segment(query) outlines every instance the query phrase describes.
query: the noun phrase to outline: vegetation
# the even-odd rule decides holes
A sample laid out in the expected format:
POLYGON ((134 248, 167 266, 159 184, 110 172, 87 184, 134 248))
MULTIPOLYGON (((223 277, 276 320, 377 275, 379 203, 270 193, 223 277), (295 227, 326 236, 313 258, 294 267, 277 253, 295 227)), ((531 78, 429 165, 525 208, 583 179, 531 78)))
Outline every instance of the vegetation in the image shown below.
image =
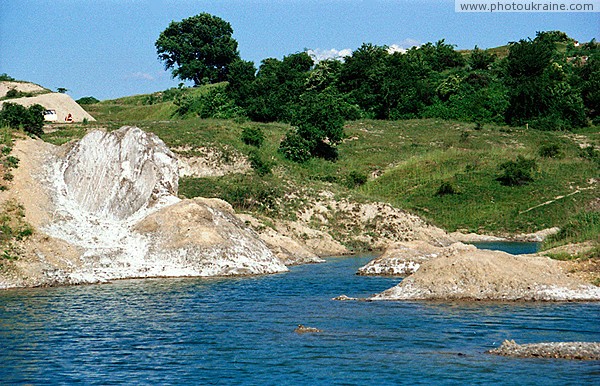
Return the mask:
POLYGON ((15 242, 25 239, 33 234, 33 228, 28 224, 24 220, 25 215, 23 206, 17 203, 13 199, 3 203, 0 209, 0 266, 4 260, 17 260, 19 256, 19 250, 15 242))
POLYGON ((27 108, 19 104, 7 102, 2 105, 2 110, 0 110, 0 125, 4 125, 14 129, 22 129, 27 133, 38 136, 42 136, 43 132, 42 128, 44 124, 43 112, 45 108, 38 104, 33 105, 27 108))
POLYGON ((183 80, 192 80, 196 86, 204 84, 221 82, 227 79, 228 67, 239 55, 237 51, 237 41, 232 38, 233 30, 229 23, 215 16, 205 13, 200 14, 178 22, 172 21, 169 25, 160 35, 155 44, 159 59, 164 62, 166 69, 171 69, 173 77, 177 77, 183 80))
POLYGON ((529 183, 533 181, 532 173, 537 167, 535 160, 526 158, 519 155, 515 161, 508 161, 499 165, 499 167, 502 171, 502 175, 496 179, 501 182, 502 185, 509 186, 521 186, 529 183))
POLYGON ((98 99, 92 96, 86 96, 76 100, 77 103, 81 105, 86 105, 98 103, 100 102, 98 99))
MULTIPOLYGON (((182 196, 215 196, 227 200, 239 210, 256 211, 293 219, 297 210, 324 191, 355 201, 383 201, 415 213, 444 229, 497 234, 531 232, 554 226, 564 227, 599 210, 596 203, 600 162, 598 120, 599 45, 593 41, 578 47, 565 35, 552 31, 496 49, 459 52, 443 40, 401 53, 389 53, 387 47, 364 44, 342 62, 331 60, 315 63, 305 52, 288 55, 282 59, 266 58, 256 70, 253 64, 236 57, 226 66, 227 82, 190 88, 180 87, 153 94, 129 97, 84 106, 108 129, 132 123, 159 135, 171 148, 186 147, 186 155, 201 147, 217 149, 226 159, 229 151, 246 154, 254 172, 246 174, 207 178, 183 178, 179 187, 182 196)), ((70 133, 54 132, 44 138, 59 144, 70 136, 82 136, 84 131, 73 126, 70 133)))

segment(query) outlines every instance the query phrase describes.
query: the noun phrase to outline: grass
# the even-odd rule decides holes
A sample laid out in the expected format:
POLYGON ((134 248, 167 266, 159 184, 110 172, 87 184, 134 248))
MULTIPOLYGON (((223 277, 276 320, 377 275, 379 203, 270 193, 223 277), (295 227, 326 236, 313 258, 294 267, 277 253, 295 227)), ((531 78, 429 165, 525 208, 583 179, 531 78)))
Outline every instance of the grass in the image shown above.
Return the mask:
MULTIPOLYGON (((173 108, 172 101, 143 105, 146 96, 134 96, 87 106, 102 126, 110 130, 126 125, 135 125, 157 134, 170 147, 188 155, 194 155, 194 149, 205 147, 217 148, 226 159, 228 152, 248 154, 252 148, 241 141, 241 134, 245 127, 260 128, 265 135, 265 141, 260 150, 261 156, 273 164, 273 174, 262 177, 231 175, 213 178, 182 178, 180 191, 183 196, 215 196, 228 200, 240 210, 267 212, 274 216, 292 218, 296 210, 306 203, 308 197, 326 189, 338 197, 349 197, 355 201, 383 201, 412 212, 449 231, 462 230, 492 234, 525 233, 555 226, 563 227, 587 213, 598 212, 598 184, 588 182, 600 179, 598 164, 581 156, 580 143, 600 144, 599 127, 589 127, 575 133, 545 132, 491 125, 476 130, 475 124, 431 119, 396 121, 361 120, 347 123, 345 129, 347 138, 339 146, 339 159, 336 163, 315 158, 304 164, 297 164, 284 159, 276 150, 289 125, 276 123, 266 124, 228 120, 176 119, 169 111, 173 108), (520 156, 536 160, 537 168, 533 173, 533 182, 523 186, 510 187, 501 185, 497 178, 500 174, 499 165, 520 156), (557 144, 562 156, 557 158, 540 157, 540 149, 549 144, 557 144), (453 186, 454 194, 436 194, 443 183, 453 186), (355 176, 369 176, 365 184, 349 183, 355 176), (298 199, 281 199, 291 192, 297 192, 298 199), (267 204, 261 205, 261 196, 267 204)), ((70 138, 82 136, 85 130, 74 126, 70 131, 59 131, 46 135, 44 139, 56 143, 63 143, 70 138)), ((588 239, 598 228, 594 228, 579 238, 588 239)), ((201 88, 190 92, 207 92, 201 88)))
POLYGON ((3 260, 17 260, 19 255, 18 249, 15 245, 15 241, 20 241, 32 235, 34 229, 28 224, 24 220, 25 215, 23 206, 12 199, 3 203, 0 209, 0 266, 3 260))

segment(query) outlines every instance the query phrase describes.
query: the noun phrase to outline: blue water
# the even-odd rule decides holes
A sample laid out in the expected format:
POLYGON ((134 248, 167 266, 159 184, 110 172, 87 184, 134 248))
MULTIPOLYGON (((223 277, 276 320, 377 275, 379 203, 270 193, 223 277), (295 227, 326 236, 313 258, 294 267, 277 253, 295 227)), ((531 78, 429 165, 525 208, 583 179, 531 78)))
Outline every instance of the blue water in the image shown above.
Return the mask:
POLYGON ((289 273, 251 278, 130 280, 101 285, 2 291, 0 295, 0 384, 76 384, 95 385, 132 384, 206 384, 293 385, 494 384, 547 385, 598 384, 600 380, 600 363, 542 359, 515 359, 486 355, 484 351, 497 346, 505 339, 514 339, 518 342, 567 341, 600 341, 600 303, 527 304, 521 303, 338 302, 330 299, 341 294, 364 297, 395 285, 400 279, 355 276, 356 269, 368 261, 369 257, 331 258, 324 264, 295 267, 289 273), (297 324, 322 328, 324 333, 299 335, 293 332, 297 324))
POLYGON ((512 254, 529 254, 538 252, 540 248, 541 244, 534 242, 507 242, 504 241, 500 242, 479 242, 471 243, 480 249, 493 250, 498 250, 506 252, 512 254))

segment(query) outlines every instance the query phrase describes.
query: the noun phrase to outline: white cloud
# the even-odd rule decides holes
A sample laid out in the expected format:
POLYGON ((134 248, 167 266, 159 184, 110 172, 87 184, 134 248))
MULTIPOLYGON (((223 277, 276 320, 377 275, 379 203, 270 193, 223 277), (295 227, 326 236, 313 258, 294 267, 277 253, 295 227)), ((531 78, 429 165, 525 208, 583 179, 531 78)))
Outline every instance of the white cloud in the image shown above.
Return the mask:
POLYGON ((343 58, 352 54, 352 50, 348 48, 339 50, 333 48, 328 50, 318 49, 309 49, 306 51, 311 58, 316 62, 319 62, 325 60, 332 59, 339 60, 343 60, 343 58))
POLYGON ((408 38, 400 42, 389 45, 388 50, 389 53, 391 54, 395 52, 405 53, 407 50, 413 47, 418 47, 420 46, 420 42, 414 39, 408 38))
POLYGON ((142 72, 135 72, 128 75, 128 78, 135 79, 145 80, 150 81, 154 81, 155 79, 156 78, 152 75, 148 73, 142 72))
MULTIPOLYGON (((343 61, 345 57, 352 55, 353 50, 349 48, 339 50, 334 48, 326 50, 317 48, 318 49, 309 49, 306 51, 311 58, 316 62, 331 59, 339 60, 343 61)), ((400 42, 392 44, 388 46, 388 52, 391 54, 395 52, 405 53, 409 49, 413 47, 420 47, 420 42, 414 39, 408 38, 400 42)))

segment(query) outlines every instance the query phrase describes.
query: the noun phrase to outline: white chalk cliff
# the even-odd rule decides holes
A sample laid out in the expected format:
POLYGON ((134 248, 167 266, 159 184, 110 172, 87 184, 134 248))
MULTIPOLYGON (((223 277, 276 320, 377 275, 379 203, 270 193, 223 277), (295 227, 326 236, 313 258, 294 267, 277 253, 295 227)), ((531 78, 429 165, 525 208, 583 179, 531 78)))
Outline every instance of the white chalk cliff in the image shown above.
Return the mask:
POLYGON ((32 208, 32 212, 46 212, 38 216, 44 220, 32 221, 38 228, 37 245, 34 239, 28 249, 30 254, 0 273, 0 288, 34 285, 91 283, 124 278, 179 276, 249 275, 282 272, 288 270, 283 264, 254 233, 235 217, 230 206, 221 200, 181 200, 177 198, 178 180, 178 166, 175 156, 158 137, 134 127, 124 127, 111 133, 96 131, 90 133, 78 142, 61 148, 44 146, 45 154, 37 156, 37 167, 30 166, 32 186, 48 202, 41 208, 32 208), (55 246, 67 243, 70 252, 62 256, 56 256, 62 249, 55 246), (40 244, 50 243, 55 247, 44 247, 40 244))

